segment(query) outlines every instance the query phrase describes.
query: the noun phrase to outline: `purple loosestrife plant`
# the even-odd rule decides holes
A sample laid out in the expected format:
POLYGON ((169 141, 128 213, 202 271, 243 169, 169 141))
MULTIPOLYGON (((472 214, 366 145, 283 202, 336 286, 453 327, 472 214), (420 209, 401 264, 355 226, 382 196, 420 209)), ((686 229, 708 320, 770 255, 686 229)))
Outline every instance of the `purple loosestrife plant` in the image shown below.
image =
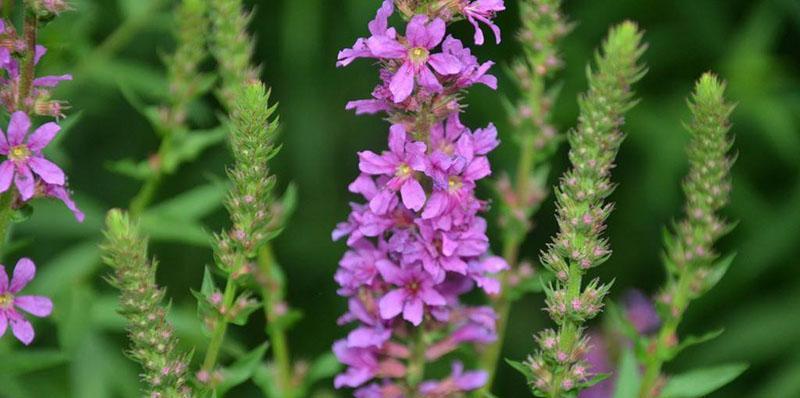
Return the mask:
MULTIPOLYGON (((50 91, 61 82, 73 79, 70 75, 36 77, 36 66, 47 51, 37 43, 37 36, 40 25, 52 19, 63 9, 53 2, 30 1, 24 3, 22 36, 17 34, 17 30, 11 21, 0 18, 0 102, 8 113, 9 122, 5 131, 0 130, 0 154, 5 158, 0 161, 0 255, 5 254, 7 239, 18 210, 26 207, 31 200, 42 197, 50 197, 63 201, 80 223, 85 217, 70 196, 67 186, 67 178, 61 168, 44 157, 42 152, 61 130, 56 120, 63 117, 64 102, 52 100, 50 91), (38 122, 39 117, 55 118, 56 122, 38 122)), ((32 280, 35 274, 35 265, 30 259, 24 258, 18 262, 10 282, 4 268, 0 265, 0 338, 4 335, 9 323, 15 337, 27 346, 35 339, 33 327, 18 310, 40 317, 49 316, 54 306, 48 297, 19 295, 20 290, 32 280)))
POLYGON ((601 235, 613 206, 603 203, 613 190, 610 175, 623 135, 621 131, 625 112, 634 105, 632 85, 644 75, 644 68, 637 63, 645 48, 641 44, 642 34, 634 23, 626 22, 612 28, 595 60, 597 66, 589 71, 589 91, 579 98, 580 114, 577 128, 568 135, 572 168, 563 175, 555 194, 557 201, 557 218, 560 230, 542 256, 542 262, 557 278, 546 290, 546 310, 557 325, 557 329, 546 329, 535 337, 541 348, 523 364, 515 364, 528 377, 535 395, 553 398, 573 396, 594 381, 594 375, 588 374, 584 356, 589 347, 584 333, 584 323, 600 314, 610 287, 596 279, 584 284, 584 276, 588 270, 601 264, 609 258, 610 252, 609 242, 601 235))
MULTIPOLYGON (((465 89, 479 82, 495 89, 497 80, 487 73, 493 62, 481 63, 461 41, 446 33, 447 24, 461 18, 486 23, 499 33, 490 18, 503 9, 503 1, 384 1, 369 27, 370 37, 358 39, 352 48, 340 51, 338 65, 345 66, 358 58, 379 59, 381 81, 373 92, 373 99, 350 102, 347 107, 359 113, 387 112, 390 125, 387 152, 364 151, 358 154, 360 175, 349 187, 350 191, 361 195, 366 203, 354 203, 348 220, 336 226, 333 239, 347 238, 348 248, 334 277, 340 287, 339 294, 348 298, 349 310, 340 320, 341 325, 355 322, 358 326, 332 347, 338 359, 348 367, 334 382, 336 388, 356 388, 355 397, 428 397, 461 396, 486 384, 486 371, 465 371, 462 362, 452 362, 452 374, 443 380, 428 380, 424 367, 466 344, 482 345, 495 341, 495 313, 491 308, 467 306, 459 298, 477 286, 488 294, 499 294, 501 284, 492 276, 507 267, 500 257, 490 256, 485 220, 478 215, 487 209, 487 203, 475 197, 476 182, 492 174, 487 156, 499 143, 494 125, 472 131, 460 122, 460 100, 465 89), (403 36, 387 23, 396 6, 407 22, 403 36)), ((475 41, 480 45, 483 36, 476 34, 475 41)))

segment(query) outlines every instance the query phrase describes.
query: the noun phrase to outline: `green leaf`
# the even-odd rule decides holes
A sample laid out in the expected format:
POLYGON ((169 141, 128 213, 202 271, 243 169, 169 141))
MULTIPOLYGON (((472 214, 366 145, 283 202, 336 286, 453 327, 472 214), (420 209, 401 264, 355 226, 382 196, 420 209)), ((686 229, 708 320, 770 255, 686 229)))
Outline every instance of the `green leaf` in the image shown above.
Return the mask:
POLYGON ((132 159, 121 159, 123 160, 111 161, 105 163, 107 169, 115 173, 138 180, 144 181, 153 176, 155 172, 154 170, 147 161, 136 161, 132 159))
POLYGON ((710 272, 706 277, 703 282, 703 290, 706 292, 710 290, 717 285, 727 272, 736 256, 736 253, 732 253, 718 261, 710 267, 710 272))
POLYGON ((522 362, 508 359, 505 359, 505 362, 525 376, 526 380, 530 380, 534 377, 532 371, 529 366, 522 362))
POLYGON ((673 358, 682 351, 689 347, 703 343, 714 339, 720 336, 724 331, 724 329, 719 329, 714 331, 704 334, 700 336, 689 336, 683 339, 679 345, 673 349, 669 358, 673 358))
POLYGON ((169 173, 175 172, 181 164, 195 160, 203 151, 223 141, 227 135, 227 130, 223 127, 219 127, 208 131, 176 132, 169 138, 173 141, 171 146, 172 150, 164 154, 163 163, 164 170, 169 173))
POLYGON ((168 217, 174 219, 193 221, 199 220, 209 215, 220 207, 227 193, 227 188, 224 184, 218 183, 210 183, 180 194, 156 205, 145 212, 154 217, 168 217))
POLYGON ((660 398, 699 398, 713 392, 731 382, 744 372, 748 368, 748 364, 730 364, 696 370, 671 377, 663 390, 660 398))
POLYGON ((124 82, 119 82, 119 89, 126 101, 144 117, 145 117, 156 132, 160 135, 164 135, 166 131, 161 113, 157 106, 149 106, 124 82))
POLYGON ((89 281, 101 266, 100 253, 97 243, 91 240, 77 244, 57 255, 39 268, 39 273, 30 286, 31 292, 45 292, 51 295, 70 290, 82 281, 89 281))
POLYGON ((202 247, 207 247, 211 241, 211 235, 205 231, 204 227, 200 224, 183 220, 178 220, 149 213, 142 216, 140 224, 143 232, 151 237, 152 240, 157 241, 177 242, 202 247))
POLYGON ((267 398, 281 398, 281 393, 277 386, 277 384, 274 379, 275 375, 275 369, 265 365, 261 365, 256 370, 253 376, 253 382, 267 398))
POLYGON ((330 378, 340 372, 342 368, 342 364, 338 360, 333 353, 328 352, 319 356, 312 364, 303 383, 309 387, 318 381, 330 378))
POLYGON ((639 371, 637 361, 633 349, 627 347, 622 354, 618 368, 618 377, 616 383, 613 398, 634 398, 638 397, 641 380, 641 376, 639 371))
POLYGON ((222 397, 227 391, 236 386, 243 383, 253 377, 256 370, 262 363, 262 359, 266 352, 268 344, 264 343, 250 352, 222 371, 223 379, 217 387, 215 392, 222 397))

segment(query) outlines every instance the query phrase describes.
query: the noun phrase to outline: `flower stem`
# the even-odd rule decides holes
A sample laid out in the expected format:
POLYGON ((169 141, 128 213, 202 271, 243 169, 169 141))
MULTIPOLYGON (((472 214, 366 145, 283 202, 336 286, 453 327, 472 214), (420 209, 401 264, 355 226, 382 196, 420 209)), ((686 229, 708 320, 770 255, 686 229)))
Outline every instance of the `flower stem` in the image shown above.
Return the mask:
POLYGON ((22 63, 22 68, 20 78, 20 83, 17 101, 17 110, 22 110, 27 108, 26 101, 30 96, 35 72, 35 60, 38 20, 35 14, 30 10, 26 10, 23 29, 24 38, 26 45, 26 51, 22 63))
MULTIPOLYGON (((211 372, 216 365, 220 350, 222 346, 227 329, 228 323, 227 316, 223 313, 218 318, 210 340, 203 364, 202 370, 211 372)), ((232 308, 236 294, 236 287, 232 276, 230 276, 227 281, 221 309, 228 311, 232 308)))
POLYGON ((0 195, 0 260, 4 254, 5 247, 11 227, 14 211, 12 207, 15 197, 14 191, 8 190, 0 195))
POLYGON ((425 351, 426 351, 425 332, 424 327, 419 326, 414 332, 414 336, 413 347, 407 373, 407 382, 411 393, 410 397, 415 398, 419 396, 418 393, 417 388, 424 378, 424 374, 426 362, 425 351))
MULTIPOLYGON (((278 319, 276 308, 277 303, 273 299, 274 295, 270 288, 283 291, 283 286, 270 286, 266 283, 262 288, 262 294, 264 302, 264 310, 269 329, 269 336, 274 358, 278 370, 279 386, 285 398, 293 398, 292 383, 293 376, 292 374, 291 359, 285 329, 282 327, 274 326, 278 319)), ((272 250, 271 245, 267 243, 259 250, 258 261, 259 266, 262 273, 271 280, 276 280, 276 278, 272 278, 273 272, 273 267, 277 266, 272 250)))

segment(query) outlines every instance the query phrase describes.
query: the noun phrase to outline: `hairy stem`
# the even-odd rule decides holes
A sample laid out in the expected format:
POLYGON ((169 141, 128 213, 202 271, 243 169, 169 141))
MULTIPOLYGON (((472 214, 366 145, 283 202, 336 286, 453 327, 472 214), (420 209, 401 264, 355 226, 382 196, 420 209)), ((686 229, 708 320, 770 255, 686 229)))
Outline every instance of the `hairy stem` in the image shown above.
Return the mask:
MULTIPOLYGON (((278 371, 278 375, 280 384, 280 388, 286 398, 292 398, 292 374, 291 359, 288 342, 284 328, 278 327, 269 327, 269 336, 274 358, 278 371)), ((283 290, 283 286, 262 286, 262 295, 264 302, 264 309, 265 315, 268 325, 273 325, 277 321, 279 316, 276 311, 276 307, 279 303, 273 302, 271 288, 283 290)), ((273 267, 277 266, 271 246, 272 245, 266 244, 259 250, 258 263, 262 273, 268 276, 272 275, 274 271, 273 267)))

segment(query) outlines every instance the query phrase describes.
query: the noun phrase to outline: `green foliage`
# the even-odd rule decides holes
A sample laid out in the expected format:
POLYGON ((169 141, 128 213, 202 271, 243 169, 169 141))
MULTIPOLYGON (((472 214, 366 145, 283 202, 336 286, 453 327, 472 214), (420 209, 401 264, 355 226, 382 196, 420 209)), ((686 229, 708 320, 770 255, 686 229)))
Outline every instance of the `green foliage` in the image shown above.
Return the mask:
POLYGON ((671 377, 659 396, 663 398, 696 398, 703 397, 729 383, 742 374, 748 367, 748 365, 742 364, 730 364, 696 370, 677 375, 671 377))

